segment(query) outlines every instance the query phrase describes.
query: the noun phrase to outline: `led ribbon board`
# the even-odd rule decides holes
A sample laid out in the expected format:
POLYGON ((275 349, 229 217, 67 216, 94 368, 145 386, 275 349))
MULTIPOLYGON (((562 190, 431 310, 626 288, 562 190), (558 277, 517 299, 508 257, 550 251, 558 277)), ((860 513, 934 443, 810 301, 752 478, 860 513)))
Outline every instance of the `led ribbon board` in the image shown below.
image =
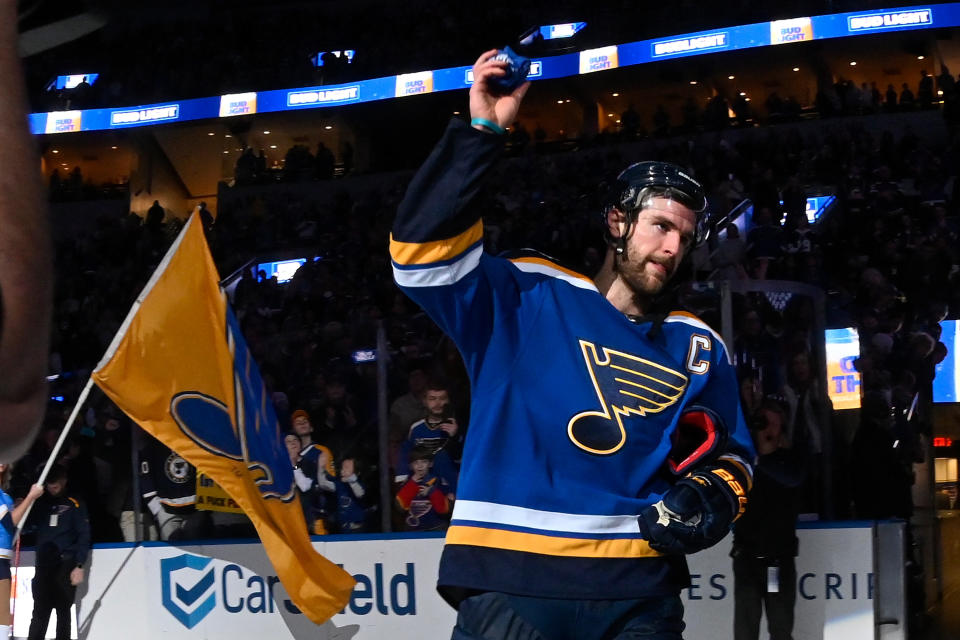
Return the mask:
MULTIPOLYGON (((530 79, 554 79, 654 62, 671 58, 710 54, 715 52, 897 31, 960 26, 960 2, 922 6, 851 12, 764 22, 663 37, 542 58, 532 61, 530 79)), ((470 65, 372 79, 346 84, 264 91, 145 105, 66 112, 34 113, 29 116, 31 133, 48 134, 151 125, 159 123, 207 119, 367 102, 436 92, 461 90, 473 82, 470 65)))

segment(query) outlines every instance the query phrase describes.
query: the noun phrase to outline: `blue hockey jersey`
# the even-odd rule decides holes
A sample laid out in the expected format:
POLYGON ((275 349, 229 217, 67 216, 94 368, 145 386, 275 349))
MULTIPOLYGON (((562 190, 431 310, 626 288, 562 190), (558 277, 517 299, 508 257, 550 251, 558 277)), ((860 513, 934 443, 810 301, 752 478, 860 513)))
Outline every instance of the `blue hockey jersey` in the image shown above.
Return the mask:
POLYGON ((705 323, 686 313, 671 313, 655 333, 650 322, 633 322, 608 302, 590 279, 536 255, 508 259, 484 254, 482 220, 472 204, 483 176, 499 155, 503 140, 455 120, 412 181, 393 225, 391 252, 395 282, 457 343, 471 378, 472 410, 462 460, 457 497, 440 566, 439 591, 452 603, 481 590, 534 596, 588 599, 638 598, 676 593, 690 582, 684 557, 659 554, 641 537, 636 514, 659 499, 672 483, 664 469, 679 414, 690 404, 706 405, 718 413, 730 431, 724 465, 749 487, 753 449, 739 406, 737 381, 723 342, 705 323))
POLYGON ((0 488, 0 559, 11 559, 13 556, 13 543, 16 530, 16 525, 13 521, 12 515, 14 507, 14 502, 10 496, 0 488))

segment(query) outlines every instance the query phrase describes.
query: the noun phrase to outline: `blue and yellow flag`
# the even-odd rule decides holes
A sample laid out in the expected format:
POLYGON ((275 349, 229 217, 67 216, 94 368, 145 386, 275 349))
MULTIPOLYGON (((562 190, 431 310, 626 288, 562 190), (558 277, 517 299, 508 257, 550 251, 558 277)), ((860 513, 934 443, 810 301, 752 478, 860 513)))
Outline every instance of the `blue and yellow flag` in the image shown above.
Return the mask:
POLYGON ((223 292, 197 216, 192 216, 144 289, 94 374, 93 380, 129 417, 212 479, 230 495, 254 523, 277 575, 295 604, 317 625, 327 620, 346 606, 355 582, 350 575, 317 553, 312 546, 297 495, 290 459, 282 440, 276 416, 258 371, 223 292))

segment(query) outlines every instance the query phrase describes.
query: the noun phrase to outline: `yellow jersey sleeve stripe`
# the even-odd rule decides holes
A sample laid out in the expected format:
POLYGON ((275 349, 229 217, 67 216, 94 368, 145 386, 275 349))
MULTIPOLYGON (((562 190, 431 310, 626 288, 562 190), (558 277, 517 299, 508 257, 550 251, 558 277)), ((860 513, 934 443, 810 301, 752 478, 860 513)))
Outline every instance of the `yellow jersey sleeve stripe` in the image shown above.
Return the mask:
POLYGON ((652 549, 646 540, 636 538, 624 539, 594 539, 559 537, 524 532, 510 531, 469 526, 452 525, 447 529, 446 544, 457 544, 527 552, 555 556, 599 558, 626 558, 659 557, 663 555, 652 549))
POLYGON ((477 222, 464 232, 452 238, 418 243, 402 242, 394 239, 392 233, 390 241, 390 251, 393 261, 400 265, 423 265, 450 260, 464 253, 483 237, 483 227, 482 220, 477 220, 477 222))
POLYGON ((509 261, 515 263, 537 264, 554 269, 577 280, 582 280, 588 282, 592 285, 594 281, 581 273, 562 267, 556 263, 542 258, 525 257, 523 258, 514 258, 509 261))

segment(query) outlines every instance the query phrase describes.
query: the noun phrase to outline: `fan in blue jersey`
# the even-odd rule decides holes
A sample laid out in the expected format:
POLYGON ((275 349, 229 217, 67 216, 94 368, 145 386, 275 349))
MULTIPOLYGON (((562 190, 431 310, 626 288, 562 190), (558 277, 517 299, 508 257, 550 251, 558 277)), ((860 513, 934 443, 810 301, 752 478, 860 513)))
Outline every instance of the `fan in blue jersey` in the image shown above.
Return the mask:
POLYGON ((431 457, 433 474, 445 480, 452 495, 456 492, 458 471, 456 463, 460 457, 459 426, 456 419, 451 415, 449 395, 446 384, 438 380, 428 381, 423 397, 423 402, 426 408, 426 416, 410 425, 408 436, 401 450, 404 458, 408 459, 414 450, 426 451, 431 457))
POLYGON ((335 483, 335 490, 337 503, 335 517, 337 528, 340 533, 354 533, 363 532, 367 529, 368 510, 364 503, 366 492, 355 469, 355 460, 348 458, 340 462, 340 474, 335 483))
MULTIPOLYGON (((35 484, 31 486, 26 496, 16 506, 13 500, 6 492, 9 488, 9 481, 12 474, 12 465, 5 463, 0 463, 0 602, 5 603, 10 602, 11 592, 11 561, 17 528, 27 510, 44 492, 43 486, 35 484)), ((4 640, 10 636, 12 621, 12 616, 8 607, 0 605, 0 637, 4 640)))
POLYGON ((453 639, 495 638, 596 639, 640 637, 656 640, 679 640, 684 624, 680 591, 690 583, 685 555, 719 542, 746 505, 755 453, 739 405, 738 383, 723 340, 707 325, 686 312, 653 315, 653 303, 707 229, 704 190, 684 168, 661 162, 638 162, 620 173, 602 218, 609 249, 599 273, 592 278, 568 270, 542 255, 493 256, 484 252, 482 215, 475 196, 504 148, 504 129, 514 122, 528 83, 506 93, 490 83, 506 69, 492 49, 474 64, 470 101, 471 124, 455 119, 410 184, 394 223, 390 246, 395 281, 455 341, 471 378, 470 430, 465 438, 457 494, 439 570, 438 590, 459 611, 453 639))

